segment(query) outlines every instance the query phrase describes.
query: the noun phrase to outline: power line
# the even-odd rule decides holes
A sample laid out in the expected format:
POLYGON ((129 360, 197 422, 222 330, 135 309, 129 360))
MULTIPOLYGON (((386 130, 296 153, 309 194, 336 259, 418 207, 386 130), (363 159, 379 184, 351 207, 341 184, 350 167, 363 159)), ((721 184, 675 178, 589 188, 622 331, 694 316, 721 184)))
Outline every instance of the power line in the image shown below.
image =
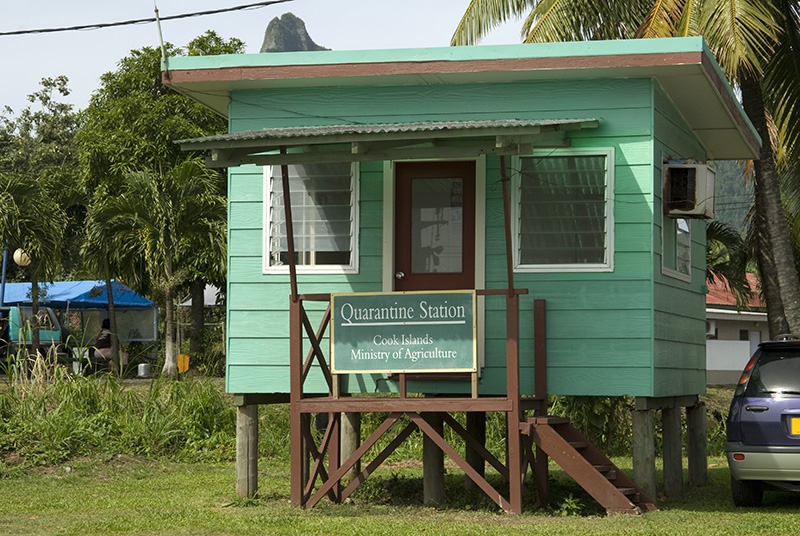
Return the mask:
MULTIPOLYGON (((49 33, 82 30, 91 30, 122 26, 151 23, 156 22, 157 18, 152 18, 131 20, 107 23, 102 23, 67 27, 12 31, 6 32, 0 32, 0 36, 23 35, 49 33)), ((293 0, 270 0, 266 1, 220 9, 161 17, 161 21, 171 20, 195 17, 222 13, 250 9, 256 9, 272 5, 288 2, 293 0)))

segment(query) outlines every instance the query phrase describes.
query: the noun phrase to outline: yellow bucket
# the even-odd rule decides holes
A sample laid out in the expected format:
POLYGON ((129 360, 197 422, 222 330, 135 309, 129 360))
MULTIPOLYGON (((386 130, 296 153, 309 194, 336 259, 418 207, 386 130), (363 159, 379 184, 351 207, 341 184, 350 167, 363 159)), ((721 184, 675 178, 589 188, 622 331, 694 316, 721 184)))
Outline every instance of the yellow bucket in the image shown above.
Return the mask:
POLYGON ((178 372, 181 373, 188 371, 189 365, 189 355, 185 354, 178 354, 177 359, 178 372))

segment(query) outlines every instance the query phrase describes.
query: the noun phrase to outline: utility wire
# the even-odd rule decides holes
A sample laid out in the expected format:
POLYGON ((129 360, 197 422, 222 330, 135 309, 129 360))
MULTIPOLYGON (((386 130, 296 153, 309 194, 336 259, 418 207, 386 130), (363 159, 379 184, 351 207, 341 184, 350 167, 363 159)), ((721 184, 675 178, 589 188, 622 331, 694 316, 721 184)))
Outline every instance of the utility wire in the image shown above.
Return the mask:
MULTIPOLYGON (((81 30, 91 30, 130 25, 143 24, 156 22, 156 18, 149 18, 106 23, 102 23, 69 27, 25 30, 21 30, 5 32, 0 32, 0 36, 21 35, 37 34, 81 30)), ((188 13, 163 17, 159 18, 162 21, 180 19, 209 15, 249 9, 255 9, 272 5, 288 2, 293 0, 270 0, 250 4, 199 12, 188 13)))

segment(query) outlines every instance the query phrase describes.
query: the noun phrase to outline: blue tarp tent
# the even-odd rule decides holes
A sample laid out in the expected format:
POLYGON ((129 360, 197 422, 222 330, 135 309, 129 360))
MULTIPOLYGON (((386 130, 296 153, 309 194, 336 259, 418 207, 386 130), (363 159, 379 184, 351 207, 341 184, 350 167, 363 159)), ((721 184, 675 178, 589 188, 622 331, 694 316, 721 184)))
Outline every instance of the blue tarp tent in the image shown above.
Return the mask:
MULTIPOLYGON (((108 316, 108 302, 105 282, 98 280, 64 281, 40 284, 40 305, 50 307, 60 313, 62 323, 85 336, 92 336, 99 330, 102 319, 108 316)), ((112 280, 112 289, 120 341, 153 341, 157 339, 158 307, 150 300, 138 294, 122 283, 112 280)), ((5 288, 4 301, 5 305, 29 305, 31 301, 31 283, 6 283, 5 288)))
MULTIPOLYGON (((74 308, 90 309, 105 308, 108 302, 105 282, 98 280, 87 281, 63 281, 40 284, 40 304, 59 309, 74 308)), ((141 296, 120 282, 112 280, 113 297, 115 306, 123 308, 130 308, 135 307, 150 308, 155 307, 154 302, 141 296)), ((5 304, 31 304, 31 283, 6 283, 4 300, 5 304)))

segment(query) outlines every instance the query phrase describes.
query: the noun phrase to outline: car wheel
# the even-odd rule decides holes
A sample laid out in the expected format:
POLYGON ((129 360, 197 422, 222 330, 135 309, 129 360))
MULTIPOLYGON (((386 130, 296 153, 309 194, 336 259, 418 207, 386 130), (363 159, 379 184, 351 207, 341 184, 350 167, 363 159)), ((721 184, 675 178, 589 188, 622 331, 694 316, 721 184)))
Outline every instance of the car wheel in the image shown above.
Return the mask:
POLYGON ((758 481, 748 480, 737 480, 731 477, 731 489, 733 501, 736 506, 743 507, 756 507, 762 505, 763 493, 763 489, 758 481))

